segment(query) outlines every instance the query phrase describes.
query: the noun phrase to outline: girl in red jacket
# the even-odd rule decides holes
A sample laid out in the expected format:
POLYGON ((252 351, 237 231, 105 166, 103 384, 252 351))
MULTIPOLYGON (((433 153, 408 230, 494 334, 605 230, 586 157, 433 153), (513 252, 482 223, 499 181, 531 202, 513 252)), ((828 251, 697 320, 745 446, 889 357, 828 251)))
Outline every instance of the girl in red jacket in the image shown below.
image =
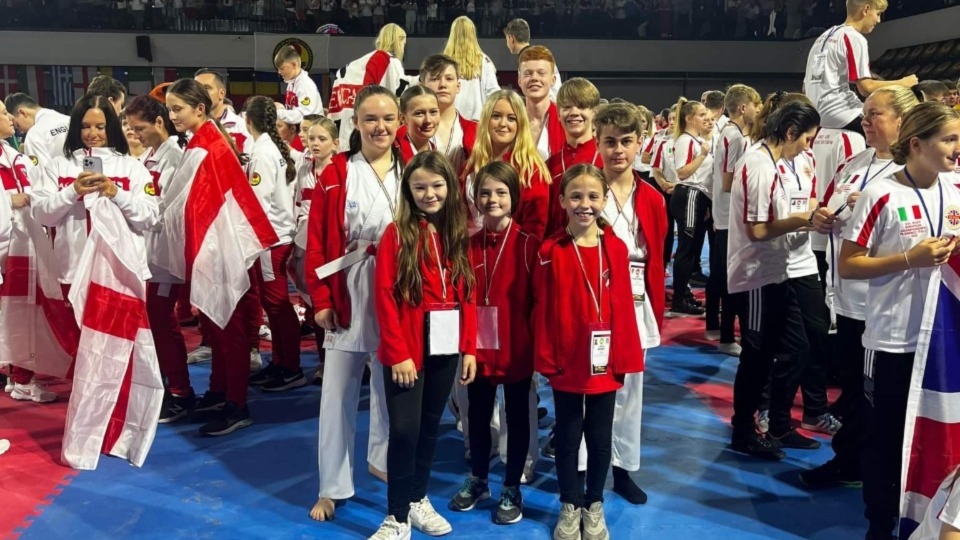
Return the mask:
POLYGON ((482 168, 477 175, 474 199, 483 214, 484 229, 470 237, 470 254, 477 278, 478 302, 478 379, 467 387, 469 402, 469 435, 472 472, 449 505, 451 510, 466 511, 473 509, 478 501, 489 498, 488 477, 490 462, 491 431, 489 425, 499 384, 504 386, 507 427, 507 468, 494 523, 511 524, 522 520, 522 499, 519 489, 530 438, 529 395, 533 373, 533 353, 530 323, 533 305, 533 270, 541 240, 521 230, 511 214, 520 200, 520 182, 516 170, 505 162, 495 161, 482 168))
POLYGON ((436 133, 439 125, 439 105, 436 93, 427 87, 418 85, 407 89, 400 98, 401 123, 404 124, 398 129, 396 142, 400 150, 401 157, 404 163, 408 162, 419 152, 436 149, 432 140, 436 133))
POLYGON ((381 326, 381 339, 378 354, 384 366, 383 378, 389 419, 388 468, 388 515, 374 537, 383 540, 409 538, 411 525, 431 536, 447 535, 452 529, 448 521, 435 511, 425 495, 434 457, 439 421, 458 370, 458 355, 464 354, 460 385, 467 385, 473 381, 476 369, 476 306, 473 299, 474 279, 467 252, 468 241, 465 212, 456 175, 448 159, 439 152, 418 153, 403 171, 398 218, 386 228, 377 251, 374 290, 376 314, 381 326))
POLYGON ((612 428, 617 390, 622 387, 625 375, 643 371, 642 349, 633 305, 627 248, 601 216, 606 206, 609 187, 602 172, 591 164, 579 164, 565 171, 561 183, 561 204, 567 213, 569 224, 543 242, 535 270, 534 357, 536 370, 548 378, 553 389, 557 425, 555 436, 557 477, 560 490, 561 513, 553 538, 580 538, 581 521, 585 538, 609 538, 602 507, 604 483, 611 464, 612 428), (581 439, 585 438, 588 454, 585 491, 577 472, 578 451, 581 439))

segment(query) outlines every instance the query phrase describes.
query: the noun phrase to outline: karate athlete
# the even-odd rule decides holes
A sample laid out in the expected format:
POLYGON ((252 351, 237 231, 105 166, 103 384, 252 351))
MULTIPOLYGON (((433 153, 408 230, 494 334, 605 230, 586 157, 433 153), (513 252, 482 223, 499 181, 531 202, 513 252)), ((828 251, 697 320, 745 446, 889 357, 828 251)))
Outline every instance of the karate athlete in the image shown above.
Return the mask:
POLYGON ((291 44, 278 51, 274 58, 274 64, 280 76, 286 84, 286 88, 284 100, 284 109, 277 111, 279 120, 291 124, 299 125, 304 116, 312 114, 323 114, 324 110, 320 94, 315 82, 311 79, 308 72, 302 68, 301 55, 291 44))
POLYGON ((453 21, 443 54, 454 62, 458 70, 458 81, 460 91, 455 100, 456 109, 467 119, 477 121, 481 114, 483 105, 487 97, 500 89, 494 63, 481 49, 478 41, 474 22, 468 16, 461 16, 453 21))
POLYGON ((23 153, 30 158, 35 166, 45 167, 57 156, 62 154, 70 120, 70 117, 53 110, 40 107, 32 97, 23 93, 15 93, 6 97, 5 104, 7 112, 13 116, 13 121, 18 131, 25 134, 22 149, 23 153))
MULTIPOLYGON (((522 54, 525 50, 531 47, 530 41, 531 37, 530 27, 526 20, 517 18, 511 21, 505 26, 503 31, 505 36, 506 45, 511 54, 518 56, 522 54)), ((561 79, 559 71, 555 63, 553 66, 553 74, 555 78, 549 89, 550 99, 555 99, 561 85, 561 79)))
POLYGON ((324 345, 326 354, 320 406, 319 497, 310 514, 313 519, 323 521, 334 518, 334 500, 343 500, 354 496, 353 461, 359 392, 365 364, 370 366, 370 432, 368 448, 369 472, 386 481, 386 462, 388 419, 384 397, 383 368, 376 355, 380 334, 373 303, 374 253, 385 229, 394 220, 399 197, 400 157, 394 143, 399 123, 399 107, 392 89, 374 85, 365 87, 357 96, 352 117, 354 125, 349 152, 338 154, 324 170, 314 191, 308 221, 306 264, 307 285, 316 310, 315 322, 327 332, 324 345))
POLYGON ((406 89, 400 99, 401 125, 397 132, 397 144, 400 151, 401 159, 404 164, 409 163, 417 153, 436 150, 432 140, 436 133, 439 122, 439 105, 435 91, 421 85, 406 89))
POLYGON ((553 72, 555 61, 553 55, 547 48, 540 46, 532 46, 527 48, 519 55, 518 84, 524 96, 527 115, 530 121, 530 131, 540 156, 545 160, 562 149, 565 139, 562 125, 560 121, 557 106, 552 100, 550 89, 559 80, 553 72))
MULTIPOLYGON (((640 120, 637 109, 629 104, 611 104, 600 109, 594 121, 604 174, 609 187, 602 216, 610 225, 614 234, 627 245, 634 309, 643 352, 660 345, 660 330, 665 304, 665 281, 661 240, 666 230, 665 204, 662 196, 633 170, 633 163, 640 150, 640 120)), ((641 422, 643 391, 643 371, 624 375, 623 385, 617 392, 613 424, 612 463, 615 492, 634 505, 646 503, 647 495, 632 479, 628 473, 638 471, 640 466, 641 422)), ((587 470, 587 447, 581 443, 579 458, 579 471, 587 470)))
MULTIPOLYGON (((7 270, 10 237, 15 219, 18 225, 21 221, 19 210, 31 206, 32 184, 40 179, 41 170, 33 164, 31 159, 13 148, 6 140, 14 135, 14 120, 12 115, 8 113, 4 105, 0 103, 0 180, 4 194, 0 196, 0 275, 7 270)), ((11 364, 10 373, 4 388, 13 399, 43 403, 54 401, 57 397, 56 393, 48 390, 40 383, 36 381, 32 370, 11 364)), ((15 362, 17 358, 3 357, 0 361, 15 362)), ((0 276, 0 290, 2 290, 2 276, 0 276)), ((0 332, 8 330, 4 328, 0 332)))
POLYGON ((420 67, 420 84, 433 90, 437 95, 440 111, 439 126, 432 140, 435 147, 449 158, 458 174, 462 174, 462 169, 468 159, 476 141, 478 123, 462 114, 456 105, 464 85, 460 77, 458 65, 452 58, 436 53, 425 58, 420 67))
POLYGON ((373 81, 374 84, 387 88, 399 97, 408 86, 416 84, 418 78, 405 75, 403 61, 407 36, 401 27, 390 22, 381 29, 375 42, 375 50, 353 61, 338 71, 332 88, 328 114, 330 118, 339 123, 341 152, 349 150, 349 140, 354 127, 352 119, 354 111, 354 104, 359 92, 373 81))
POLYGON ((557 96, 557 105, 565 136, 565 143, 559 152, 552 155, 547 161, 547 167, 552 180, 549 199, 550 213, 545 234, 548 237, 566 224, 566 213, 560 204, 560 181, 565 170, 579 163, 591 163, 601 169, 602 164, 593 130, 593 120, 600 103, 600 92, 589 80, 579 77, 568 80, 561 86, 557 96))
MULTIPOLYGON (((184 417, 195 407, 196 399, 187 367, 187 351, 183 335, 175 314, 175 307, 183 282, 169 271, 168 255, 155 246, 166 244, 158 238, 165 233, 164 227, 157 227, 144 234, 151 277, 148 281, 147 294, 147 310, 161 372, 166 382, 164 397, 159 423, 171 423, 184 417)), ((131 129, 145 149, 140 160, 151 174, 152 182, 145 187, 162 206, 163 201, 163 186, 167 184, 181 161, 183 153, 177 133, 165 106, 152 97, 138 96, 132 100, 125 110, 126 118, 131 129)))
POLYGON ((296 222, 294 207, 296 171, 288 149, 277 130, 277 108, 272 100, 263 96, 255 96, 246 101, 246 127, 254 139, 253 150, 246 168, 249 181, 270 221, 278 240, 254 265, 254 272, 258 280, 261 304, 267 315, 272 337, 273 356, 269 365, 250 377, 249 382, 265 392, 279 392, 305 385, 306 381, 300 365, 300 352, 301 338, 299 321, 290 301, 287 285, 287 263, 292 253, 296 222))
POLYGON ((217 119, 221 125, 233 139, 238 149, 243 153, 248 155, 252 152, 253 140, 246 128, 244 119, 231 108, 226 105, 225 101, 227 90, 226 83, 221 73, 207 68, 201 68, 194 74, 194 79, 201 84, 210 95, 213 106, 210 112, 210 116, 217 119))

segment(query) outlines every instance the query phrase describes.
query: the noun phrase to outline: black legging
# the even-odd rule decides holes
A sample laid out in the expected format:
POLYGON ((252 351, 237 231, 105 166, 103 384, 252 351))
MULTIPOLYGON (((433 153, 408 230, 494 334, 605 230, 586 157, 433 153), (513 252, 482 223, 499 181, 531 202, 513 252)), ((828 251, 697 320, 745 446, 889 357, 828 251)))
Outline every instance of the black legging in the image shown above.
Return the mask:
POLYGON ((604 485, 609 471, 612 457, 612 432, 613 418, 616 401, 616 392, 591 395, 565 392, 553 389, 556 418, 555 435, 556 465, 561 503, 570 503, 576 508, 587 508, 595 502, 602 502, 604 485), (578 473, 578 453, 582 438, 585 442, 588 451, 586 478, 586 491, 578 473))
POLYGON ((440 420, 458 370, 458 355, 443 355, 426 357, 413 388, 402 388, 392 380, 392 369, 386 367, 383 372, 386 403, 389 417, 389 433, 387 459, 389 479, 387 490, 388 513, 401 523, 407 521, 411 503, 420 501, 425 497, 433 463, 440 420))
MULTIPOLYGON (((504 486, 513 487, 519 486, 530 442, 530 423, 529 410, 530 390, 532 377, 516 382, 503 384, 507 426, 507 458, 504 486)), ((494 412, 497 386, 486 378, 478 377, 467 388, 470 405, 469 410, 469 429, 472 475, 483 480, 488 477, 490 465, 489 450, 492 444, 491 433, 489 426, 494 412)))
POLYGON ((674 295, 674 304, 681 300, 688 289, 688 282, 690 277, 700 266, 700 260, 707 228, 707 215, 710 205, 710 199, 700 191, 681 184, 676 187, 670 202, 672 212, 676 219, 678 227, 678 240, 677 251, 674 263, 674 279, 673 283, 674 295))

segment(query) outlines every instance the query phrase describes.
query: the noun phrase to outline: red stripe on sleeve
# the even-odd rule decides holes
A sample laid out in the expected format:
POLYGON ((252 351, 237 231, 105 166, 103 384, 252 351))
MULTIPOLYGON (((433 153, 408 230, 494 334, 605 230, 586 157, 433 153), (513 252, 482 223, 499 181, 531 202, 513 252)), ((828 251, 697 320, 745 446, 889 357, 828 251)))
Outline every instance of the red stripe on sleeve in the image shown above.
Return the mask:
POLYGON ((365 68, 363 86, 376 85, 381 84, 390 62, 390 54, 383 51, 376 51, 369 59, 365 68))
POLYGON ((842 138, 844 149, 844 161, 850 158, 853 153, 852 144, 847 134, 843 132, 842 138))
POLYGON ((848 73, 848 78, 849 82, 854 83, 860 79, 856 63, 856 58, 849 37, 845 33, 844 40, 848 73))
POLYGON ((748 183, 747 179, 748 177, 747 167, 745 164, 742 170, 741 180, 744 195, 743 210, 743 219, 744 223, 749 223, 747 218, 748 214, 748 200, 749 196, 748 183))
POLYGON ((688 146, 688 152, 687 159, 685 165, 689 165, 693 161, 694 157, 694 142, 692 138, 691 139, 688 146))
POLYGON ((723 140, 724 148, 724 158, 722 172, 726 172, 728 170, 729 148, 729 141, 725 136, 723 140))
POLYGON ((774 222, 774 194, 778 183, 776 177, 772 183, 771 181, 771 187, 770 191, 769 200, 768 217, 767 222, 774 222))
POLYGON ((868 248, 868 243, 881 212, 886 205, 889 199, 890 194, 886 194, 878 200, 871 210, 862 228, 857 240, 857 244, 864 248, 868 248))
POLYGON ((661 163, 662 159, 664 144, 660 144, 657 148, 657 151, 654 159, 652 165, 653 168, 662 169, 661 163))

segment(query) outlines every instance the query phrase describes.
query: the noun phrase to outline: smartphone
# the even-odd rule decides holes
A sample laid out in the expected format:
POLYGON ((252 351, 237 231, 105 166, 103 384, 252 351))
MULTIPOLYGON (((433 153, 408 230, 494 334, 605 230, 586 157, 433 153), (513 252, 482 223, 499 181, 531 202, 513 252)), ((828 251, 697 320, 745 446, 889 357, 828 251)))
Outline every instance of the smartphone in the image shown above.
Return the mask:
POLYGON ((97 156, 85 156, 82 163, 83 167, 83 171, 96 172, 94 173, 103 174, 103 168, 102 159, 97 156))

